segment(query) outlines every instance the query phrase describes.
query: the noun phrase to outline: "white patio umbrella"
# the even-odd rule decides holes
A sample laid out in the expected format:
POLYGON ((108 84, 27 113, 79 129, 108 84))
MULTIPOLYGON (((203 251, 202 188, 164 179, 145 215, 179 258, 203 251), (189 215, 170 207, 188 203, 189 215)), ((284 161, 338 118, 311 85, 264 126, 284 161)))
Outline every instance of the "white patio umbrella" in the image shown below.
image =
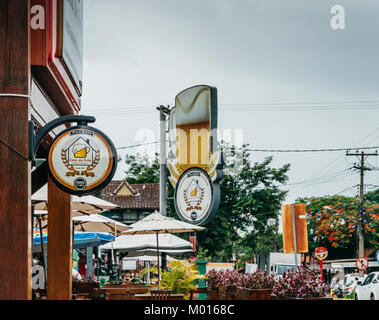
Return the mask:
MULTIPOLYGON (((152 234, 138 234, 134 235, 121 235, 116 238, 113 244, 114 248, 119 250, 119 251, 131 253, 131 252, 152 251, 156 253, 157 248, 156 235, 152 234)), ((171 254, 188 252, 192 250, 192 246, 190 242, 183 239, 172 234, 159 234, 159 247, 160 251, 169 253, 171 254)), ((111 249, 111 244, 107 243, 99 247, 101 249, 111 249)))
MULTIPOLYGON (((157 257, 158 265, 159 267, 159 239, 158 234, 163 233, 182 233, 200 231, 204 230, 206 228, 187 223, 179 220, 161 215, 158 211, 148 216, 131 225, 130 224, 131 229, 123 232, 123 234, 156 234, 157 248, 157 257)), ((158 267, 158 288, 160 288, 160 268, 158 267)))

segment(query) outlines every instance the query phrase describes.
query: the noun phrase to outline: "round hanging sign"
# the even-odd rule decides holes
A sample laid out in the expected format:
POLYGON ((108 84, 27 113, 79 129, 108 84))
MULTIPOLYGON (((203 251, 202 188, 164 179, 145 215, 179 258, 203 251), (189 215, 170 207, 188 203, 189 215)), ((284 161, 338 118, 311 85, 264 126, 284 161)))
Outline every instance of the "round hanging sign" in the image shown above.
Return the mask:
POLYGON ((216 212, 220 201, 220 191, 218 183, 213 183, 208 175, 204 170, 195 167, 187 170, 181 176, 175 188, 175 208, 181 220, 196 225, 204 224, 210 220, 216 212))
POLYGON ((328 252, 326 248, 322 247, 317 247, 315 251, 315 255, 317 259, 322 260, 326 259, 326 258, 328 254, 328 252))
POLYGON ((53 181, 63 190, 68 193, 81 196, 92 194, 104 188, 112 179, 115 173, 117 164, 117 155, 116 150, 111 140, 103 133, 99 130, 88 126, 76 126, 65 130, 56 137, 50 146, 48 153, 48 162, 49 174, 53 181))

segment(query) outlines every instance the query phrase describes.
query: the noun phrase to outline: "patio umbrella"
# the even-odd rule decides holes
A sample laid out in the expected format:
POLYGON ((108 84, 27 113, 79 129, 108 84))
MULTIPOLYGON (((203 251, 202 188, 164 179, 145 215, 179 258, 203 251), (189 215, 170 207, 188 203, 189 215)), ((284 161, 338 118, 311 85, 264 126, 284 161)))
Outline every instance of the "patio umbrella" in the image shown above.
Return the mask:
MULTIPOLYGON (((121 235, 116 238, 113 244, 114 249, 117 249, 122 252, 129 252, 152 251, 156 254, 157 246, 156 239, 156 235, 152 234, 138 234, 134 235, 121 235)), ((192 246, 190 242, 183 239, 172 234, 159 234, 159 247, 160 251, 169 253, 176 252, 180 253, 192 251, 192 246)), ((111 249, 111 243, 106 244, 101 246, 100 249, 111 249)))
MULTIPOLYGON (((159 241, 158 234, 163 233, 182 233, 200 231, 204 230, 206 228, 187 223, 179 220, 161 215, 158 211, 148 216, 131 225, 130 224, 131 229, 123 232, 123 234, 128 234, 132 235, 137 234, 156 234, 157 248, 157 257, 158 265, 159 267, 159 241)), ((158 267, 158 288, 160 288, 160 268, 158 267)))
MULTIPOLYGON (((86 196, 80 197, 76 196, 72 196, 72 210, 81 212, 83 214, 95 214, 100 213, 107 210, 114 209, 119 207, 118 205, 98 198, 94 196, 86 196)), ((34 205, 35 210, 48 210, 48 197, 47 184, 38 191, 32 195, 32 201, 34 205)))
MULTIPOLYGON (((148 256, 154 256, 155 260, 156 258, 156 256, 157 250, 151 249, 148 249, 144 250, 140 250, 128 253, 127 257, 131 257, 148 256)), ((161 250, 160 248, 160 252, 164 252, 171 255, 181 255, 188 252, 192 252, 192 249, 176 250, 161 250)))
POLYGON ((73 219, 75 226, 75 230, 80 231, 108 232, 114 232, 116 237, 118 231, 122 232, 130 229, 128 226, 115 220, 106 217, 98 214, 94 214, 92 215, 85 215, 73 217, 73 219))
MULTIPOLYGON (((114 236, 108 233, 94 232, 85 232, 75 231, 74 236, 74 240, 73 247, 76 249, 91 247, 96 247, 106 243, 114 240, 114 236)), ((39 252, 41 243, 40 230, 36 228, 33 231, 33 252, 39 252)), ((42 239, 45 246, 48 242, 48 234, 47 229, 43 229, 42 234, 42 239)))
MULTIPOLYGON (((106 232, 114 232, 115 238, 117 237, 117 231, 125 231, 131 229, 128 226, 115 220, 102 216, 98 214, 89 215, 73 217, 74 229, 77 230, 83 231, 106 232)), ((111 243, 112 247, 111 249, 113 258, 115 262, 114 254, 113 241, 111 243)))

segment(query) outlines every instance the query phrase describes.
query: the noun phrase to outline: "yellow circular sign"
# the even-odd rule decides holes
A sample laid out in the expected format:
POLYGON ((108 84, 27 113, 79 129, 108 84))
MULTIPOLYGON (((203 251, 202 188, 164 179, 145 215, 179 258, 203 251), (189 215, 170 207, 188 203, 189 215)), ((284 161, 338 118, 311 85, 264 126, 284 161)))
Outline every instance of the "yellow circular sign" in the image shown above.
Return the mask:
POLYGON ((106 186, 112 179, 116 170, 117 160, 117 154, 114 146, 110 139, 102 132, 94 128, 86 126, 76 126, 78 127, 69 128, 64 131, 55 138, 49 149, 48 162, 49 174, 53 181, 62 189, 68 193, 76 195, 85 195, 92 194, 106 186))

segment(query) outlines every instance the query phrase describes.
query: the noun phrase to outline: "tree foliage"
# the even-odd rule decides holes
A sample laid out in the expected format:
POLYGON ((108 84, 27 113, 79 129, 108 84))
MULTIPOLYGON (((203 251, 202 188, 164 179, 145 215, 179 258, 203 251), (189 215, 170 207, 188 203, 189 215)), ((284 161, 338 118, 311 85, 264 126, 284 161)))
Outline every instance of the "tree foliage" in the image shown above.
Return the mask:
POLYGON ((151 159, 147 156, 143 156, 139 154, 134 155, 126 155, 126 159, 125 161, 128 166, 127 171, 125 171, 126 176, 126 180, 131 184, 148 183, 159 183, 160 176, 159 172, 160 168, 158 154, 155 154, 155 158, 151 159))
POLYGON ((267 228, 267 220, 271 218, 277 219, 280 209, 281 201, 285 199, 286 192, 279 189, 277 184, 284 184, 287 180, 288 164, 278 169, 271 167, 273 157, 268 157, 261 163, 252 163, 246 145, 239 149, 223 144, 223 150, 228 149, 229 157, 238 161, 229 164, 224 167, 224 176, 220 184, 221 188, 221 203, 216 216, 198 236, 200 245, 208 249, 212 256, 229 260, 233 253, 240 251, 246 252, 246 248, 252 248, 251 253, 256 254, 266 251, 266 245, 275 243, 272 236, 274 228, 267 228))
POLYGON ((377 189, 366 193, 365 195, 365 199, 366 201, 379 204, 379 189, 377 189))
MULTIPOLYGON (((246 145, 238 149, 231 145, 223 144, 223 150, 228 153, 228 159, 236 159, 224 166, 224 175, 220 183, 221 193, 221 202, 215 218, 205 226, 207 230, 197 233, 198 246, 207 249, 207 253, 215 259, 229 260, 233 253, 240 252, 249 255, 271 251, 281 246, 281 238, 277 233, 277 226, 267 227, 267 220, 271 218, 277 220, 280 210, 281 202, 285 199, 286 191, 279 189, 278 185, 283 184, 288 180, 287 173, 289 169, 289 163, 280 168, 272 168, 273 157, 267 157, 261 162, 251 162, 249 153, 246 145)), ((128 168, 126 172, 126 180, 130 183, 159 183, 159 160, 157 154, 153 160, 137 155, 135 156, 127 156, 126 161, 128 168)), ((169 202, 170 215, 177 218, 172 198, 169 202)), ((173 189, 169 183, 169 198, 173 197, 173 189)))
MULTIPOLYGON (((358 223, 358 217, 359 199, 351 197, 339 196, 314 197, 302 199, 298 199, 297 202, 306 203, 307 217, 308 235, 310 252, 314 251, 317 246, 324 246, 332 253, 331 257, 340 258, 351 258, 357 250, 358 240, 358 235, 357 231, 358 223)), ((365 248, 376 248, 379 239, 377 231, 379 226, 379 203, 366 202, 364 208, 364 221, 365 243, 365 248)))

